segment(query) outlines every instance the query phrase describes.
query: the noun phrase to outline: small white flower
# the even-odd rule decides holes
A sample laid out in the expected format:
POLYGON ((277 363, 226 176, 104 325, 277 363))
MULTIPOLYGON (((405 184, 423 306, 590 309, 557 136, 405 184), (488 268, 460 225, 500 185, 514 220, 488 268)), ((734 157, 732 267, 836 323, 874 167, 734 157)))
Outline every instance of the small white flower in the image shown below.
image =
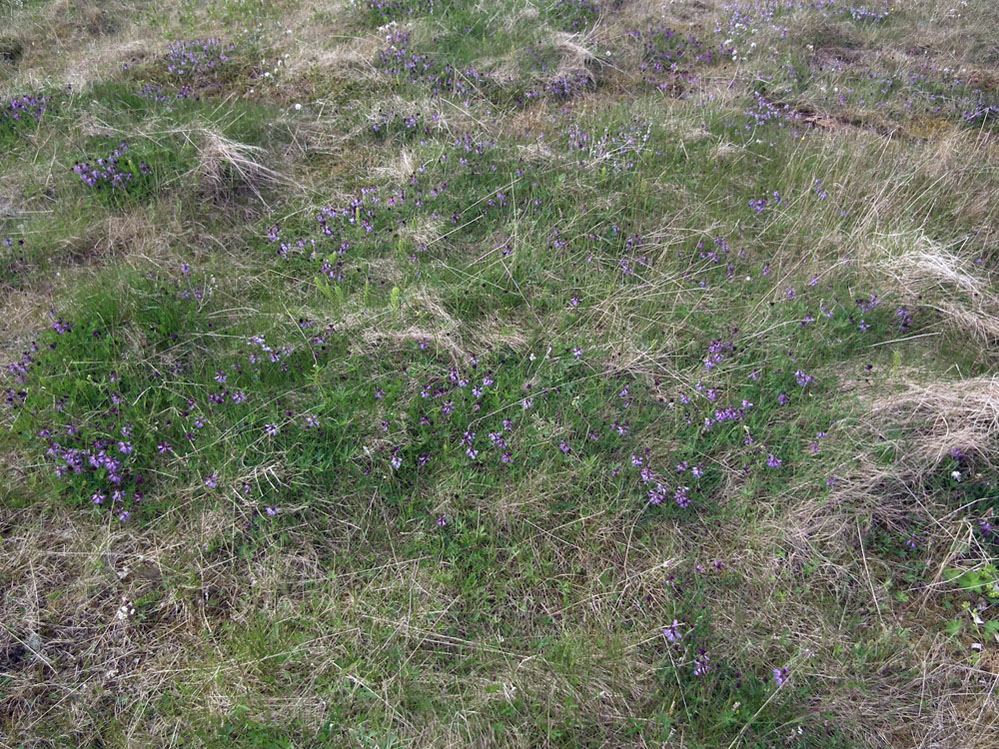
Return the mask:
POLYGON ((960 482, 962 478, 962 474, 957 470, 956 470, 951 473, 951 478, 955 480, 956 481, 960 482))
POLYGON ((293 108, 297 111, 301 110, 302 109, 302 105, 300 103, 296 103, 293 108))
POLYGON ((135 614, 135 608, 127 598, 122 597, 122 604, 116 612, 116 618, 120 620, 125 620, 130 616, 135 614))

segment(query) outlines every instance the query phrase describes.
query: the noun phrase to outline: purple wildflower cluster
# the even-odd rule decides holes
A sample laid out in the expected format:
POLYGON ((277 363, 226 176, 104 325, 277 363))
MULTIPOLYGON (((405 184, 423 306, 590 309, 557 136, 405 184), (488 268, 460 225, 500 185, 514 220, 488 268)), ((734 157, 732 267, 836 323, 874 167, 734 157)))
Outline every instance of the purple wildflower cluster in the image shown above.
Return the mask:
POLYGON ((783 201, 782 197, 779 191, 774 191, 772 202, 770 198, 766 197, 755 199, 751 199, 748 201, 749 207, 753 209, 755 213, 759 214, 763 212, 771 205, 780 205, 783 201))
MULTIPOLYGON (((417 112, 409 113, 392 111, 387 113, 379 109, 370 128, 375 135, 383 136, 391 132, 415 133, 430 134, 430 128, 426 126, 421 127, 421 113, 417 112)), ((431 117, 435 121, 440 118, 435 114, 431 117)))
POLYGON ((690 466, 688 461, 682 461, 675 466, 675 471, 678 476, 675 484, 666 480, 663 474, 657 473, 648 466, 648 450, 645 455, 631 455, 631 462, 632 466, 639 469, 639 474, 642 482, 652 487, 647 492, 648 502, 652 505, 660 505, 671 498, 680 509, 687 509, 691 501, 691 492, 700 493, 699 481, 705 474, 704 467, 700 465, 690 466), (687 474, 691 477, 695 488, 681 482, 687 474))
POLYGON ((852 5, 839 8, 839 12, 850 17, 853 21, 878 22, 883 21, 889 17, 890 13, 890 8, 887 0, 883 0, 879 6, 873 7, 858 5, 852 5))
MULTIPOLYGON (((426 166, 418 167, 404 186, 397 188, 362 188, 354 198, 341 205, 323 207, 316 216, 317 236, 292 238, 275 223, 266 234, 267 242, 277 246, 277 254, 287 260, 306 264, 310 278, 318 275, 325 282, 343 283, 362 269, 357 265, 351 267, 350 258, 374 249, 379 231, 399 220, 399 215, 421 209, 432 219, 446 220, 456 225, 473 217, 504 211, 509 206, 509 196, 503 189, 492 192, 463 213, 442 208, 442 204, 453 203, 454 182, 463 175, 480 176, 496 173, 495 144, 491 139, 465 134, 452 140, 453 151, 441 155, 439 164, 448 174, 435 183, 426 184, 426 166)), ((410 255, 410 262, 417 266, 426 247, 419 244, 410 255)), ((539 204, 526 194, 520 204, 527 208, 537 210, 539 204)), ((508 238, 496 249, 502 249, 504 258, 512 253, 512 246, 508 238)))
POLYGON ((560 144, 572 155, 577 157, 580 168, 609 167, 615 171, 629 171, 634 169, 645 154, 649 153, 649 146, 652 133, 652 123, 642 120, 637 120, 629 124, 618 127, 615 131, 605 130, 599 134, 587 130, 576 124, 572 124, 564 131, 560 133, 560 144))
POLYGON ((591 25, 599 18, 600 10, 596 4, 587 0, 556 0, 550 7, 549 12, 563 30, 574 32, 583 30, 591 25))
POLYGON ((744 129, 748 132, 771 125, 783 128, 789 125, 795 125, 803 119, 803 115, 790 104, 777 104, 759 92, 753 92, 753 104, 743 112, 746 118, 744 129))
MULTIPOLYGON (((149 421, 133 401, 136 378, 197 377, 196 371, 179 362, 155 365, 151 372, 138 371, 129 364, 122 372, 112 367, 101 376, 90 376, 67 391, 41 392, 36 386, 39 373, 62 360, 64 345, 67 352, 101 339, 116 346, 106 331, 70 322, 53 312, 48 343, 33 343, 19 358, 5 367, 13 387, 6 387, 4 399, 15 422, 34 424, 31 433, 45 442, 41 449, 67 493, 88 498, 89 504, 111 509, 120 520, 126 521, 142 501, 151 466, 165 460, 197 470, 204 436, 210 433, 213 438, 226 428, 237 434, 260 428, 262 438, 275 440, 295 423, 293 412, 285 408, 281 417, 249 423, 244 405, 254 398, 239 386, 249 386, 291 371, 294 347, 271 345, 263 334, 248 337, 245 347, 235 351, 238 360, 216 367, 213 378, 216 388, 199 386, 186 397, 170 397, 174 404, 149 421)), ((159 282, 160 303, 173 306, 180 318, 196 314, 211 283, 200 285, 185 262, 175 283, 159 282), (177 293, 171 302, 172 287, 177 293)), ((319 429, 320 418, 309 412, 302 417, 302 430, 319 429)), ((202 480, 207 489, 221 486, 220 471, 210 473, 202 480)), ((312 336, 309 343, 321 350, 327 332, 312 336)), ((176 332, 169 339, 178 340, 176 332)))
POLYGON ((725 342, 721 339, 715 339, 710 342, 706 356, 702 360, 706 370, 710 371, 719 365, 725 359, 727 354, 734 352, 735 348, 734 343, 730 342, 725 342))
POLYGON ((81 180, 91 187, 97 188, 108 187, 122 190, 126 189, 137 172, 143 175, 151 174, 151 168, 145 163, 135 164, 131 159, 123 160, 123 156, 129 148, 128 143, 122 142, 109 156, 100 158, 93 162, 78 162, 73 166, 73 171, 80 176, 81 180))
POLYGON ((388 21, 409 16, 429 15, 442 4, 437 0, 362 0, 362 6, 377 18, 388 21))
POLYGON ((20 96, 5 100, 0 107, 0 127, 6 125, 12 127, 17 124, 30 121, 39 122, 45 114, 50 100, 45 97, 20 96))
POLYGON ((549 46, 538 44, 527 48, 526 55, 531 62, 530 70, 541 79, 539 83, 516 97, 516 101, 521 104, 534 99, 549 98, 556 100, 567 100, 596 87, 596 81, 590 70, 579 70, 569 73, 559 72, 560 55, 549 46))
POLYGON ((170 44, 164 57, 167 73, 178 82, 207 77, 214 77, 231 60, 231 54, 237 47, 232 43, 226 43, 217 38, 191 40, 179 40, 170 44))
POLYGON ((138 92, 138 95, 157 102, 164 103, 175 100, 191 99, 196 97, 191 86, 185 84, 179 87, 177 91, 172 93, 168 92, 162 84, 147 83, 142 86, 138 92))
POLYGON ((978 89, 955 104, 955 109, 960 111, 961 120, 972 126, 987 126, 993 129, 999 122, 999 100, 987 98, 986 91, 978 89))
POLYGON ((461 97, 467 97, 475 92, 490 79, 489 75, 470 67, 461 69, 446 61, 436 59, 428 55, 418 54, 410 48, 410 33, 401 31, 393 31, 385 38, 389 45, 379 52, 379 65, 386 73, 411 82, 428 86, 435 95, 449 94, 461 97))
POLYGON ((522 104, 533 99, 541 98, 546 96, 555 100, 568 100, 582 93, 595 88, 595 79, 588 71, 577 71, 570 74, 559 75, 543 82, 540 88, 532 88, 521 95, 517 100, 522 104))
POLYGON ((660 90, 680 94, 684 91, 683 84, 696 82, 696 76, 692 71, 697 67, 711 64, 716 59, 711 50, 705 48, 705 44, 693 35, 680 35, 674 30, 663 25, 651 27, 645 31, 631 30, 626 34, 628 38, 641 45, 642 54, 639 70, 645 83, 660 90))
POLYGON ((142 487, 146 477, 130 468, 129 462, 134 450, 130 440, 131 426, 127 424, 119 429, 120 437, 100 437, 87 442, 79 439, 81 432, 76 423, 70 423, 65 426, 63 437, 58 437, 48 429, 41 430, 38 436, 48 444, 45 454, 55 462, 54 471, 57 477, 62 478, 72 475, 85 477, 85 484, 92 487, 88 500, 95 505, 106 505, 124 523, 130 516, 127 506, 140 505, 144 497, 142 487))

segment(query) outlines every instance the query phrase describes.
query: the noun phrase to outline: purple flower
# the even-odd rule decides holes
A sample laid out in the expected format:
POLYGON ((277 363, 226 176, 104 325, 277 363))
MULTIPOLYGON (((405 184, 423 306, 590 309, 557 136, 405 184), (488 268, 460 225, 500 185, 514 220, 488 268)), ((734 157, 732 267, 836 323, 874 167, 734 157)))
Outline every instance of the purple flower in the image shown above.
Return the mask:
POLYGON ((767 467, 776 469, 782 467, 782 460, 776 457, 772 454, 768 454, 767 467))
POLYGON ((789 670, 786 668, 773 668, 773 678, 778 688, 782 687, 787 680, 789 675, 789 670))
POLYGON ((278 514, 281 508, 273 507, 265 507, 265 511, 268 516, 274 516, 278 514))
POLYGON ((805 387, 810 383, 814 382, 814 379, 809 375, 799 369, 795 373, 795 377, 797 382, 801 387, 805 387))
POLYGON ((279 431, 279 429, 277 425, 273 423, 267 423, 264 428, 265 432, 268 436, 273 437, 277 435, 279 431))
POLYGON ((694 662, 695 668, 693 672, 695 676, 702 676, 714 668, 708 664, 710 660, 710 658, 702 648, 698 657, 695 658, 694 662))
POLYGON ((439 527, 444 527, 450 524, 450 521, 447 515, 442 513, 438 517, 435 524, 439 527))
POLYGON ((662 630, 664 635, 670 643, 675 643, 682 639, 682 635, 679 631, 679 627, 680 625, 678 621, 674 619, 673 623, 662 630))
POLYGON ((204 480, 204 485, 209 488, 213 489, 217 487, 217 483, 218 479, 216 474, 212 473, 204 480))

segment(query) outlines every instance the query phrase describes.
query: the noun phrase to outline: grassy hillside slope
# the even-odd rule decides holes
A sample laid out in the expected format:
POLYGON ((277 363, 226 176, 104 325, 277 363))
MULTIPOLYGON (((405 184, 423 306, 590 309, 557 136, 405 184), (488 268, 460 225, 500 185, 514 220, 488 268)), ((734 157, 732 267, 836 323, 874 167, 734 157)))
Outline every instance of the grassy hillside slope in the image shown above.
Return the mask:
POLYGON ((0 560, 0 747, 999 747, 999 378, 999 46, 989 0, 493 0, 0 0, 0 560))

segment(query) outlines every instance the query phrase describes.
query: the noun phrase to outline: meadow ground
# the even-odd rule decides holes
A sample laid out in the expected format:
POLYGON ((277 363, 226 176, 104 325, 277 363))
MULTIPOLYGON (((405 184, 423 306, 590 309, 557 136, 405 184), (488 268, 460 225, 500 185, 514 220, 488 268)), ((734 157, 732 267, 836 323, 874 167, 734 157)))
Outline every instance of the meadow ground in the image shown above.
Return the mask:
POLYGON ((0 0, 0 747, 962 747, 999 747, 999 378, 999 200, 999 45, 991 0, 490 0, 0 0))

